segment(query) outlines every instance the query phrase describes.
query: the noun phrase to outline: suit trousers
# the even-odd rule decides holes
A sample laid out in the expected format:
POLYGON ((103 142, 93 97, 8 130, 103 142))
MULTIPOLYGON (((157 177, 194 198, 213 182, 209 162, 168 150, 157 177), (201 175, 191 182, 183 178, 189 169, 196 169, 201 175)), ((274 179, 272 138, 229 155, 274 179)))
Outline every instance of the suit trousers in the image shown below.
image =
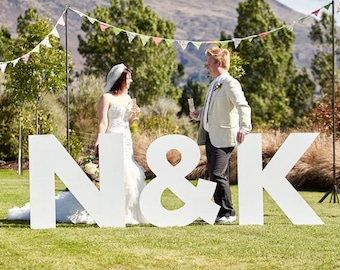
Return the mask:
POLYGON ((216 188, 214 194, 214 200, 216 204, 220 205, 220 209, 217 217, 227 216, 226 217, 235 215, 235 211, 233 207, 232 199, 229 180, 229 175, 225 172, 229 171, 229 163, 232 151, 233 151, 234 147, 220 148, 213 146, 210 140, 208 132, 206 142, 206 153, 208 165, 208 172, 210 180, 217 183, 216 188))

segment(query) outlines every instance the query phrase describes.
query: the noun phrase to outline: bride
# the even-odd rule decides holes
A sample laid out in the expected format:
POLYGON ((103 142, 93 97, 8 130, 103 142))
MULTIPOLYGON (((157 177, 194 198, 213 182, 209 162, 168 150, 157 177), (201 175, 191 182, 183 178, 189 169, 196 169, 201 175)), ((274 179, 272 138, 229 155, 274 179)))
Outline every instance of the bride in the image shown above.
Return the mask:
MULTIPOLYGON (((129 126, 137 117, 139 113, 139 108, 132 100, 128 93, 129 87, 132 81, 132 72, 123 63, 113 66, 107 76, 107 80, 104 92, 98 103, 97 109, 99 125, 98 128, 98 134, 107 133, 122 133, 124 145, 124 170, 125 192, 125 224, 140 224, 147 223, 140 210, 139 205, 139 197, 142 190, 146 186, 144 169, 134 160, 133 151, 133 144, 129 126)), ((56 216, 57 222, 65 222, 95 224, 95 222, 92 218, 76 199, 70 191, 60 192, 56 197, 56 216)), ((8 210, 8 220, 29 220, 30 216, 30 206, 28 202, 26 205, 20 208, 16 207, 8 210)), ((96 144, 96 153, 98 156, 98 150, 99 136, 97 136, 96 144)))

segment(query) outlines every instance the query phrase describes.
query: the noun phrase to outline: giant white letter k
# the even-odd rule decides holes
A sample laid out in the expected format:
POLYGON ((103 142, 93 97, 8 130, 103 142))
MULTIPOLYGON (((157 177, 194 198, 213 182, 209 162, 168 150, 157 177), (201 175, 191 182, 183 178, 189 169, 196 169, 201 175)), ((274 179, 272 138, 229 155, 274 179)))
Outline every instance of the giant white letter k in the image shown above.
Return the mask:
POLYGON ((287 216, 293 224, 302 225, 315 225, 324 224, 320 218, 300 195, 285 177, 319 134, 317 133, 291 133, 264 169, 262 169, 262 151, 261 134, 251 134, 247 135, 245 142, 238 147, 238 179, 239 201, 239 225, 263 225, 264 221, 263 206, 263 187, 287 216))

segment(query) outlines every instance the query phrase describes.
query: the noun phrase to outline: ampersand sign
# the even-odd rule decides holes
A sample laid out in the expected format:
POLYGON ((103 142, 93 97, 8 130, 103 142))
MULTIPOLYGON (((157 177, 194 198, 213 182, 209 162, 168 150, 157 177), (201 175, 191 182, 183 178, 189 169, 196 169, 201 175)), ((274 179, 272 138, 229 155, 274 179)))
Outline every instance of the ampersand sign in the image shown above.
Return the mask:
POLYGON ((185 177, 197 166, 200 158, 200 152, 199 148, 195 142, 187 136, 179 135, 166 135, 155 140, 149 147, 146 154, 148 164, 151 170, 155 173, 156 177, 143 189, 140 199, 140 207, 143 214, 148 221, 152 224, 159 227, 176 226, 185 226, 191 223, 200 217, 208 223, 213 225, 220 207, 211 200, 216 187, 216 183, 201 179, 198 180, 197 186, 192 185, 185 177), (164 208, 161 202, 161 198, 163 191, 167 188, 185 203, 181 208, 174 210, 168 210, 164 208), (181 154, 181 159, 179 163, 174 166, 167 160, 166 155, 172 149, 178 150, 181 154))

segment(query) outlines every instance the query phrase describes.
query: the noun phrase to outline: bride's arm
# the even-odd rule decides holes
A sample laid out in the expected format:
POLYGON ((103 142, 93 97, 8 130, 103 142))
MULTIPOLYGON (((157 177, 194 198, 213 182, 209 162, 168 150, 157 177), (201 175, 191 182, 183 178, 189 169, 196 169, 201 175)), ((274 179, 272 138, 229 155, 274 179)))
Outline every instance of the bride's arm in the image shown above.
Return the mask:
POLYGON ((109 96, 107 94, 103 94, 100 99, 97 106, 98 126, 97 137, 95 145, 97 152, 97 148, 99 143, 99 134, 102 134, 106 132, 108 124, 108 114, 107 114, 110 104, 109 100, 109 96))

